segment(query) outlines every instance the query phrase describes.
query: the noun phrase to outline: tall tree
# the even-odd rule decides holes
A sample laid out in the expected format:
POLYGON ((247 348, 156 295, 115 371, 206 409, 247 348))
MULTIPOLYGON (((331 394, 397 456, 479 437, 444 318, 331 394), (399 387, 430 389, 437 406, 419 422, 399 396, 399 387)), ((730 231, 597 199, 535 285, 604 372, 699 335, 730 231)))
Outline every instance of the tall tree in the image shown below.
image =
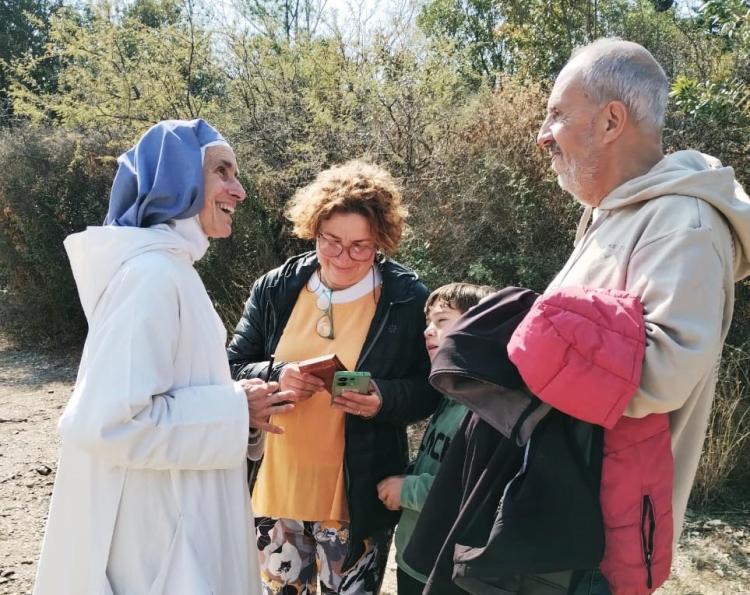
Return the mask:
POLYGON ((190 0, 139 0, 120 9, 101 1, 93 4, 85 15, 71 8, 62 9, 52 18, 49 37, 43 58, 30 58, 16 65, 11 90, 16 112, 37 120, 60 121, 64 124, 110 130, 114 135, 136 136, 147 126, 159 119, 208 117, 217 110, 217 103, 224 94, 225 76, 216 63, 212 37, 200 24, 200 9, 190 0), (57 89, 46 91, 30 75, 43 59, 54 60, 61 64, 57 89))
POLYGON ((508 53, 505 42, 500 32, 500 27, 506 19, 502 4, 493 0, 433 0, 425 5, 417 21, 419 26, 429 37, 450 39, 459 51, 464 51, 468 57, 470 69, 474 76, 494 81, 497 74, 507 69, 508 53))
POLYGON ((257 31, 277 41, 285 41, 290 42, 302 36, 310 36, 315 34, 322 19, 327 0, 235 0, 234 7, 257 31))
MULTIPOLYGON (((575 47, 588 43, 599 37, 616 35, 642 44, 653 52, 671 74, 685 67, 704 72, 716 63, 715 45, 706 39, 705 31, 696 31, 694 13, 677 10, 672 0, 566 0, 562 2, 547 0, 430 0, 424 6, 418 20, 419 26, 430 39, 448 39, 468 56, 464 72, 468 77, 481 78, 493 86, 499 74, 518 74, 531 79, 548 78, 562 67, 575 47)), ((712 14, 736 14, 738 6, 746 6, 746 0, 712 0, 704 4, 712 6, 712 14)))
MULTIPOLYGON (((48 39, 50 17, 61 5, 62 0, 0 0, 0 126, 8 125, 13 115, 12 107, 9 95, 10 71, 13 62, 27 56, 38 56, 42 54, 48 39)), ((55 84, 56 66, 55 62, 45 61, 39 63, 35 69, 29 74, 40 88, 49 91, 53 89, 55 84)))

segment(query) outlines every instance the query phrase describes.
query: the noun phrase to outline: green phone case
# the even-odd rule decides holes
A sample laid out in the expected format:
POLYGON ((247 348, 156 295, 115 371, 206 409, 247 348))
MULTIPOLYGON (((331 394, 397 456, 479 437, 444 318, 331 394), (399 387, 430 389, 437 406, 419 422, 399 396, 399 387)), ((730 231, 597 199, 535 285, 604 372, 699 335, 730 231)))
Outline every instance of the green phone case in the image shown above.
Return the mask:
POLYGON ((334 375, 331 393, 333 397, 337 396, 346 391, 352 391, 364 394, 369 393, 369 385, 371 376, 370 372, 362 371, 337 371, 334 375))

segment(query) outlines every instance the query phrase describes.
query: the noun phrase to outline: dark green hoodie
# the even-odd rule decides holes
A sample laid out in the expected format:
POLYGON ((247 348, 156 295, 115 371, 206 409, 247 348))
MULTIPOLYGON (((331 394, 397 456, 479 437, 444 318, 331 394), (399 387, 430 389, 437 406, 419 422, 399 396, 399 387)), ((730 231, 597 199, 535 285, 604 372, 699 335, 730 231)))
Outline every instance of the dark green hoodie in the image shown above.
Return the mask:
MULTIPOLYGON (((400 494, 402 512, 395 536, 397 566, 412 577, 422 582, 426 582, 427 578, 409 567, 404 561, 402 556, 437 472, 451 441, 467 410, 464 406, 444 396, 432 418, 425 432, 416 458, 409 468, 410 474, 406 475, 400 494)), ((457 491, 461 487, 456 485, 457 491)))

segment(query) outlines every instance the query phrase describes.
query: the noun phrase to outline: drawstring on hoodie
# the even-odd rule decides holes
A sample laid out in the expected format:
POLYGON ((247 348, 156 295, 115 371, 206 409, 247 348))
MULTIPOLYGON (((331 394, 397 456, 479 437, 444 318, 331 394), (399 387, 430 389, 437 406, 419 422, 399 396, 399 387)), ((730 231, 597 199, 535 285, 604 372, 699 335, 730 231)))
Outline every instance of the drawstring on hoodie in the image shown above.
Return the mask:
POLYGON ((576 233, 574 243, 574 247, 576 247, 584 236, 593 212, 593 207, 589 206, 586 206, 579 221, 576 229, 576 233))

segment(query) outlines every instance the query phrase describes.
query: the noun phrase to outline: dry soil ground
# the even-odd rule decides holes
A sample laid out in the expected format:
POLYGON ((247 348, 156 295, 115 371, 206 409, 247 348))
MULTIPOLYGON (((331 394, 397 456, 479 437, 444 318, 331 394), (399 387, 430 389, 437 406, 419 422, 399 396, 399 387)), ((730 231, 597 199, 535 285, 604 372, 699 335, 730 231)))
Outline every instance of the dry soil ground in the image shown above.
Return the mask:
MULTIPOLYGON (((36 562, 55 474, 58 440, 55 428, 56 421, 69 396, 75 374, 76 362, 69 357, 54 357, 14 349, 6 342, 0 341, 0 595, 31 594, 36 562)), ((733 511, 710 516, 691 515, 675 559, 672 578, 659 591, 660 595, 673 594, 699 594, 708 595, 750 593, 750 513, 733 511)), ((395 595, 395 567, 392 561, 382 592, 395 595)))

